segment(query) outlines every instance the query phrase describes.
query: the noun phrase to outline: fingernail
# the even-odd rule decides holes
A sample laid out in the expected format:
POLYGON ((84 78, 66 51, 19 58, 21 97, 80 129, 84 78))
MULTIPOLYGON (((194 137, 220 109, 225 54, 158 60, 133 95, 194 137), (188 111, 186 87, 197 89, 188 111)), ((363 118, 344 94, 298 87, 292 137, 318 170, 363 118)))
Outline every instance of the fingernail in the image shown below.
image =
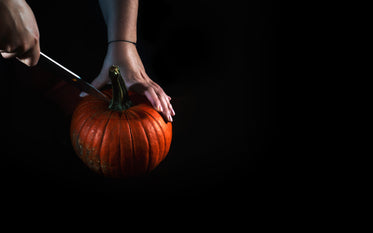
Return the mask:
POLYGON ((162 112, 163 110, 161 106, 159 104, 157 107, 157 111, 158 111, 162 112))
POLYGON ((171 116, 169 114, 168 116, 168 120, 169 122, 173 122, 173 120, 171 116))
POLYGON ((88 95, 87 93, 83 92, 81 92, 80 95, 80 97, 84 97, 88 95))
POLYGON ((172 109, 171 108, 172 115, 175 116, 176 115, 174 110, 172 109))

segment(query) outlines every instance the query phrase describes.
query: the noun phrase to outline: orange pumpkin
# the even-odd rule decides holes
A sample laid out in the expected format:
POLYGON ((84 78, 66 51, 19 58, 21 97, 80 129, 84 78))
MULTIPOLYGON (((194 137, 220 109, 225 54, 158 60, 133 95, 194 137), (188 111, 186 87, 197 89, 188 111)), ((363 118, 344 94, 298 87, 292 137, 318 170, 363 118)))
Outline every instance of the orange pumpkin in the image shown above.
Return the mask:
POLYGON ((85 97, 79 104, 73 113, 70 134, 73 147, 75 151, 82 161, 91 169, 96 172, 105 176, 121 178, 146 174, 153 170, 165 158, 169 151, 172 137, 172 126, 170 122, 167 123, 159 113, 153 109, 149 102, 143 97, 127 91, 119 70, 118 66, 111 66, 109 73, 112 83, 113 89, 103 92, 111 98, 111 102, 91 96, 85 97))

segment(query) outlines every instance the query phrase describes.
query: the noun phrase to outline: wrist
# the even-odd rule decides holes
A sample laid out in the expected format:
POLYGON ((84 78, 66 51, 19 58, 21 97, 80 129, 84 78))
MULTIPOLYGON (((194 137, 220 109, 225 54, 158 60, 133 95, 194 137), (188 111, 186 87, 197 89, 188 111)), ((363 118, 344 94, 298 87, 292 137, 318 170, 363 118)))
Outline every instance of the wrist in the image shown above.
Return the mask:
POLYGON ((5 4, 14 3, 20 3, 21 2, 26 3, 26 1, 24 0, 0 0, 0 3, 7 3, 5 4))
POLYGON ((133 56, 133 51, 137 51, 136 45, 132 43, 119 41, 117 42, 112 42, 107 44, 107 48, 110 53, 117 54, 123 54, 121 55, 132 54, 133 56))

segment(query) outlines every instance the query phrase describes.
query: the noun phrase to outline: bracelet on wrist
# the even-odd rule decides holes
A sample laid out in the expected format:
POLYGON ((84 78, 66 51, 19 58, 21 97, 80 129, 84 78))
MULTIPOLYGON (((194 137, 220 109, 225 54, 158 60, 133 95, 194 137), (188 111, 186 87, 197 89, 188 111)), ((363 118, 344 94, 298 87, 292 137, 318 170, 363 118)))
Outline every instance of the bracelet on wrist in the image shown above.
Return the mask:
POLYGON ((109 46, 110 43, 119 42, 124 42, 134 44, 136 47, 136 42, 131 41, 127 40, 112 40, 107 43, 109 46))

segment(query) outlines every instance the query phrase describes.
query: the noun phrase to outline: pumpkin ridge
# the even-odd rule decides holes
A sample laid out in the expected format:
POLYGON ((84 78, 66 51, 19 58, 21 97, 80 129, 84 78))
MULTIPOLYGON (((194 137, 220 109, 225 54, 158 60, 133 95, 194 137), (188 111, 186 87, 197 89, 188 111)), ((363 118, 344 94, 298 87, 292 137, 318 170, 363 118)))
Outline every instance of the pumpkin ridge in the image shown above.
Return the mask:
POLYGON ((126 144, 127 146, 125 147, 122 146, 122 140, 123 140, 121 136, 122 134, 119 135, 120 153, 121 160, 120 161, 121 164, 120 165, 122 174, 124 174, 128 175, 129 172, 132 168, 131 162, 130 161, 132 160, 127 161, 128 157, 126 157, 130 154, 133 154, 133 149, 132 134, 129 123, 128 123, 128 119, 125 112, 127 111, 123 111, 122 113, 121 111, 120 124, 120 128, 121 132, 125 132, 123 131, 124 128, 129 129, 126 132, 130 132, 128 134, 132 136, 130 137, 129 138, 130 142, 130 146, 128 146, 128 144, 126 144), (130 147, 130 153, 128 153, 128 148, 130 147), (123 125, 127 123, 126 127, 123 125))
MULTIPOLYGON (((107 126, 111 118, 111 116, 113 112, 108 110, 110 113, 108 117, 104 127, 104 131, 103 131, 101 140, 99 144, 100 148, 97 150, 99 153, 100 164, 99 168, 99 172, 100 172, 105 175, 104 171, 102 169, 102 155, 101 151, 104 137, 105 137, 107 126)), ((108 111, 103 112, 105 113, 108 111)))
MULTIPOLYGON (((149 165, 150 149, 149 144, 149 140, 147 136, 141 121, 142 120, 136 119, 140 117, 139 116, 133 109, 128 109, 127 112, 129 114, 131 113, 135 121, 133 122, 139 122, 137 123, 141 126, 140 128, 136 127, 137 128, 137 132, 140 132, 146 136, 144 138, 146 139, 148 147, 146 153, 147 154, 143 157, 146 159, 144 164, 145 164, 144 168, 145 172, 147 170, 149 165), (140 129, 141 127, 141 131, 140 129)), ((137 137, 140 135, 136 135, 137 137)), ((137 157, 134 161, 136 161, 137 157)), ((144 135, 139 134, 142 136, 144 135)), ((136 155, 136 153, 133 154, 136 155)), ((136 132, 135 130, 134 132, 136 132)), ((136 147, 135 145, 134 147, 136 147)))
MULTIPOLYGON (((96 130, 95 135, 94 134, 91 138, 91 140, 86 140, 86 148, 88 148, 88 153, 86 154, 87 160, 88 165, 89 163, 89 158, 93 160, 94 162, 95 163, 98 159, 98 173, 102 173, 101 168, 101 164, 100 151, 102 143, 102 138, 101 138, 100 146, 99 150, 95 151, 93 151, 93 150, 95 143, 95 137, 98 132, 96 130), (95 155, 93 159, 91 155, 95 155)), ((97 115, 100 120, 101 116, 108 115, 106 114, 110 111, 106 110, 108 111, 101 112, 98 114, 97 115)), ((97 129, 99 129, 96 124, 96 122, 92 122, 92 127, 91 125, 88 131, 90 132, 93 127, 94 127, 97 129)), ((109 123, 107 122, 106 122, 104 127, 106 128, 106 125, 109 123)), ((101 137, 104 135, 105 131, 104 130, 101 137)), ((85 138, 88 139, 88 138, 89 137, 85 138)), ((93 118, 96 116, 92 117, 93 118)))
MULTIPOLYGON (((145 111, 141 111, 141 114, 145 115, 148 122, 154 132, 154 133, 156 136, 155 138, 157 142, 156 145, 157 143, 158 150, 156 154, 158 155, 156 157, 152 156, 150 161, 149 164, 149 171, 153 170, 156 166, 157 167, 162 160, 163 155, 165 151, 164 144, 162 140, 164 140, 164 137, 163 130, 158 123, 159 122, 154 123, 154 118, 153 118, 145 111), (153 164, 150 163, 152 160, 153 164), (163 139, 160 138, 163 136, 163 139)), ((146 131, 148 138, 149 140, 149 133, 150 132, 146 131)), ((137 108, 136 111, 140 112, 137 108)))
MULTIPOLYGON (((139 120, 139 121, 141 125, 147 140, 149 150, 148 153, 148 159, 147 172, 148 174, 151 170, 151 165, 153 158, 152 148, 149 137, 148 133, 145 126, 144 125, 142 120, 139 120)), ((140 116, 141 113, 138 113, 136 108, 133 108, 132 111, 133 112, 137 115, 135 116, 140 116)))
POLYGON ((108 175, 112 177, 120 177, 122 173, 121 172, 121 164, 120 164, 122 157, 121 159, 120 152, 121 146, 119 141, 121 133, 121 129, 118 123, 121 119, 121 117, 122 111, 113 111, 111 115, 110 119, 106 127, 107 129, 107 133, 110 137, 107 138, 103 140, 105 140, 109 139, 110 143, 106 146, 107 155, 105 158, 107 159, 108 169, 108 175))
MULTIPOLYGON (((93 141, 94 137, 90 138, 91 137, 90 132, 91 128, 94 127, 94 117, 96 116, 91 116, 88 120, 84 122, 84 126, 86 126, 81 128, 86 128, 87 126, 86 132, 87 130, 87 134, 85 136, 84 134, 84 140, 85 142, 83 147, 84 149, 84 153, 82 153, 81 159, 89 164, 89 159, 88 159, 91 152, 89 149, 89 146, 92 141, 93 141), (88 122, 90 123, 88 126, 88 122), (89 139, 91 140, 86 140, 89 139), (93 124, 92 122, 93 121, 93 124)), ((80 140, 80 138, 83 138, 79 132, 78 144, 80 140)))
MULTIPOLYGON (((120 132, 118 135, 119 147, 119 164, 120 174, 123 174, 124 172, 122 165, 122 161, 123 159, 121 155, 122 151, 121 134, 120 132)), ((119 131, 121 132, 122 130, 122 123, 121 119, 122 119, 123 112, 119 112, 119 131)))
POLYGON ((156 162, 157 164, 156 166, 163 160, 167 153, 166 154, 167 142, 166 137, 164 133, 164 130, 157 120, 150 114, 148 112, 144 111, 144 114, 148 116, 152 123, 153 128, 156 130, 157 134, 157 135, 161 136, 158 138, 157 136, 159 148, 159 154, 158 158, 156 162), (158 132, 159 130, 160 132, 160 133, 158 132), (159 138, 162 137, 162 139, 159 138))
MULTIPOLYGON (((131 125, 127 113, 129 110, 123 112, 127 120, 128 125, 130 133, 131 141, 132 151, 131 149, 132 153, 132 161, 134 161, 135 153, 135 148, 133 138, 133 133, 131 125)), ((132 162, 130 167, 132 168, 128 169, 131 171, 129 172, 132 176, 132 169, 136 170, 135 169, 133 162, 132 162)))
MULTIPOLYGON (((81 126, 79 130, 75 133, 73 132, 72 136, 74 137, 73 140, 79 148, 80 148, 79 144, 81 136, 80 137, 81 132, 84 128, 87 123, 88 122, 93 119, 96 115, 100 113, 98 110, 97 112, 96 112, 89 117, 85 118, 84 121, 81 126)), ((82 158, 82 154, 80 152, 79 154, 81 158, 82 158)))
POLYGON ((162 127, 157 120, 158 119, 156 119, 149 113, 145 111, 144 112, 144 113, 151 117, 154 120, 161 130, 164 140, 164 151, 163 149, 164 153, 162 155, 162 159, 160 159, 161 161, 166 154, 167 146, 167 140, 166 136, 162 127))
MULTIPOLYGON (((100 109, 99 108, 95 110, 97 110, 97 111, 89 117, 85 118, 84 121, 84 122, 81 126, 79 130, 78 130, 76 135, 79 136, 81 131, 84 127, 84 126, 88 120, 90 120, 98 114, 100 113, 100 109)), ((75 119, 74 115, 72 118, 75 119)), ((79 114, 81 114, 80 112, 79 114)), ((80 107, 81 109, 81 106, 80 107)))

